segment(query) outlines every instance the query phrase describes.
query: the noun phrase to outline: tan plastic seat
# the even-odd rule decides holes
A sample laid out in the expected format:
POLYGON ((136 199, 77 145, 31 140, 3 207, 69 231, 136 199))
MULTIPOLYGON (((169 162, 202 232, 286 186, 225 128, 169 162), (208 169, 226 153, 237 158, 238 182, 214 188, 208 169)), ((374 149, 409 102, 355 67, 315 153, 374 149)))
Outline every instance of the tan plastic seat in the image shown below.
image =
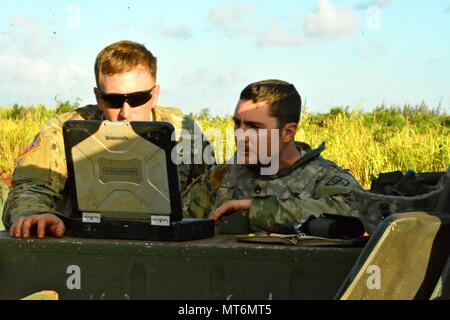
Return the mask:
POLYGON ((41 300, 49 300, 54 301, 59 300, 59 296, 57 292, 53 291, 41 291, 43 292, 36 293, 20 300, 30 300, 34 301, 41 300))
POLYGON ((450 258, 449 258, 440 278, 431 298, 433 300, 450 300, 450 258))
MULTIPOLYGON (((432 215, 420 212, 392 215, 379 226, 368 243, 337 295, 336 299, 347 300, 398 300, 431 299, 444 268, 450 254, 450 215, 432 215)), ((445 282, 448 289, 449 275, 447 270, 445 282)))

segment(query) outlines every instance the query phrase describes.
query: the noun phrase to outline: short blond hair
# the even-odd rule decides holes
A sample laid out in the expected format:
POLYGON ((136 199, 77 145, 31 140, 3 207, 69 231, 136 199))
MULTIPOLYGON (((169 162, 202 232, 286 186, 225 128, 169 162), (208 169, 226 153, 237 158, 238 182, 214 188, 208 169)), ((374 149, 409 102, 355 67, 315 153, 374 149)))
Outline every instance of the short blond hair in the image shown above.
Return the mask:
POLYGON ((147 68, 153 78, 156 80, 157 74, 157 59, 145 46, 135 42, 123 40, 112 44, 108 46, 99 53, 96 59, 95 66, 95 73, 97 86, 100 87, 100 74, 115 74, 129 71, 141 65, 147 68))

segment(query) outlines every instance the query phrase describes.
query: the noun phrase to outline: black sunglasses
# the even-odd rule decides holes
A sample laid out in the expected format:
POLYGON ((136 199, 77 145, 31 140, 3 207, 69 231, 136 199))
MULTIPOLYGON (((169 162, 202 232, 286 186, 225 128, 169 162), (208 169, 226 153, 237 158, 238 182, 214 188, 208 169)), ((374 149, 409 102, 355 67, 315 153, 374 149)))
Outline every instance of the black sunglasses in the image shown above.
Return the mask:
POLYGON ((145 91, 137 92, 126 94, 107 94, 103 93, 100 89, 96 88, 100 98, 107 103, 109 108, 121 109, 126 101, 132 108, 135 108, 141 106, 145 104, 153 98, 152 92, 156 86, 155 86, 149 90, 145 91))

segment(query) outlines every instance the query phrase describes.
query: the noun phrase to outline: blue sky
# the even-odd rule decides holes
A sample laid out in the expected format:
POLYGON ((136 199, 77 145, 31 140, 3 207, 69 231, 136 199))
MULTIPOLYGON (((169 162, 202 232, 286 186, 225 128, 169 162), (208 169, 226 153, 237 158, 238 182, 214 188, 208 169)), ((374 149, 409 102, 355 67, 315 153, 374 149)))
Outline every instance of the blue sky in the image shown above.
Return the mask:
POLYGON ((232 113, 241 90, 251 82, 272 78, 282 79, 294 83, 312 112, 327 112, 331 107, 343 105, 367 110, 383 102, 387 104, 419 103, 423 100, 434 107, 441 101, 443 107, 450 113, 450 0, 362 0, 358 1, 330 0, 289 0, 217 1, 199 0, 133 1, 129 0, 63 1, 49 0, 45 1, 3 0, 0 20, 0 106, 10 106, 15 103, 53 105, 55 95, 63 100, 80 98, 83 104, 94 103, 92 89, 95 85, 93 70, 94 59, 99 51, 107 45, 118 40, 129 39, 145 44, 159 59, 159 82, 162 88, 160 105, 180 107, 186 112, 195 112, 207 107, 215 114, 223 115, 232 113))

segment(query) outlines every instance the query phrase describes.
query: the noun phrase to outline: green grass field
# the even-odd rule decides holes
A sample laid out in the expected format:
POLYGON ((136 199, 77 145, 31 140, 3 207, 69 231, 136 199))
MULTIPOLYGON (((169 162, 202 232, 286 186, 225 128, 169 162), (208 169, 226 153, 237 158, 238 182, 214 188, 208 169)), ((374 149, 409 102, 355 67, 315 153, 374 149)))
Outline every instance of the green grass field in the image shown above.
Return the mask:
MULTIPOLYGON (((386 107, 382 106, 369 113, 365 113, 339 108, 332 109, 328 114, 311 114, 303 116, 297 139, 316 147, 323 141, 327 141, 327 150, 322 156, 349 170, 366 188, 370 187, 371 178, 382 172, 398 170, 405 171, 412 169, 418 172, 446 171, 450 163, 450 116, 423 105, 419 106, 406 106, 402 108, 386 107)), ((12 109, 0 109, 0 175, 10 176, 22 150, 30 144, 36 134, 52 116, 77 108, 79 103, 59 102, 56 110, 51 110, 43 106, 29 108, 16 106, 12 109)), ((223 132, 234 127, 230 118, 209 117, 204 114, 194 116, 204 131, 213 128, 223 132)))

